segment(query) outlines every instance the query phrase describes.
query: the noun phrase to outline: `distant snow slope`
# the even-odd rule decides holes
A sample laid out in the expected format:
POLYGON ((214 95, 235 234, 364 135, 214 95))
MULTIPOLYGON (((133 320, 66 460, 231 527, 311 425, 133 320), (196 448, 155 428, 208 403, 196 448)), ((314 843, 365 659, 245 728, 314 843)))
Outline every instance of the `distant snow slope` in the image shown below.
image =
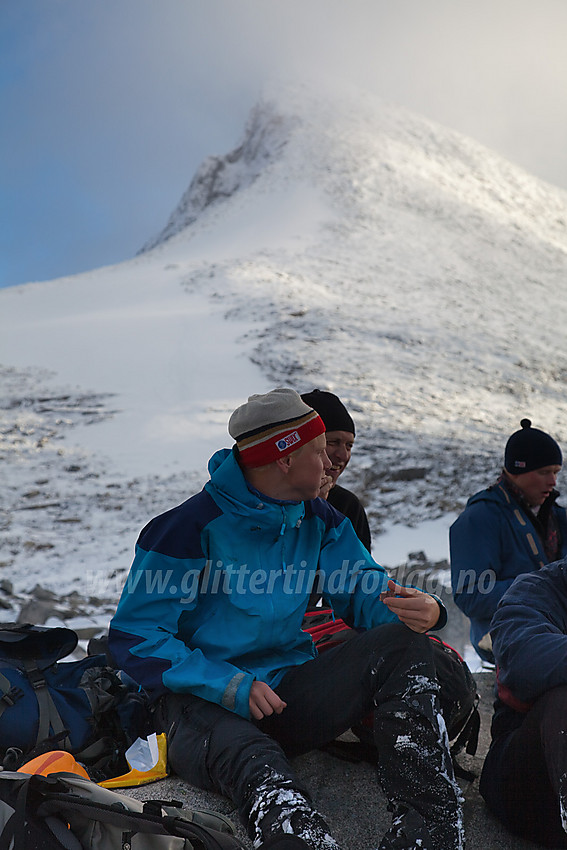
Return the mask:
POLYGON ((76 277, 0 290, 0 457, 6 482, 0 516, 1 565, 28 572, 29 582, 53 563, 65 564, 77 582, 87 567, 125 570, 137 531, 153 513, 194 492, 213 447, 230 444, 225 425, 230 410, 250 393, 286 384, 303 391, 318 386, 336 391, 353 411, 359 435, 351 468, 342 478, 366 499, 374 533, 392 521, 415 524, 452 512, 498 471, 504 442, 525 414, 567 446, 567 345, 563 318, 567 305, 567 194, 536 179, 467 138, 358 91, 330 95, 294 88, 271 91, 254 107, 241 144, 231 153, 206 159, 162 232, 133 260, 76 277), (54 398, 69 394, 75 410, 70 417, 42 409, 41 394, 54 398), (94 419, 76 412, 91 398, 98 405, 94 419), (54 526, 55 519, 71 515, 76 524, 54 526), (24 511, 34 499, 52 506, 24 511), (104 511, 89 519, 89 503, 104 511))

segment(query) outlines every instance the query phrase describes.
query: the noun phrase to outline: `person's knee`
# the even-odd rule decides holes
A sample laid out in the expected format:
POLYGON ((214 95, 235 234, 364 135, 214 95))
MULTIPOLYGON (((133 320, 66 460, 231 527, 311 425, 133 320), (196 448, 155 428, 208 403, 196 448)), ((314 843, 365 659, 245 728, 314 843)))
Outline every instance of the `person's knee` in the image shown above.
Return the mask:
POLYGON ((237 786, 249 760, 270 749, 270 740, 248 720, 215 704, 189 695, 183 702, 172 698, 169 703, 173 708, 171 714, 173 718, 168 733, 168 759, 172 770, 180 777, 199 787, 228 793, 231 785, 237 786))
POLYGON ((258 775, 259 777, 268 765, 287 775, 289 768, 281 747, 273 738, 260 730, 252 722, 237 718, 243 722, 233 722, 233 718, 229 718, 224 722, 217 723, 210 733, 207 748, 208 752, 206 760, 209 771, 214 774, 231 775, 239 785, 243 782, 254 784, 258 775))
POLYGON ((439 689, 431 642, 427 635, 415 632, 400 624, 393 624, 389 629, 388 640, 380 643, 380 635, 378 635, 377 652, 378 663, 373 667, 372 672, 375 684, 374 705, 378 706, 404 694, 437 694, 439 689))
POLYGON ((429 654, 429 639, 427 635, 413 631, 403 624, 399 622, 384 624, 376 627, 365 633, 369 643, 383 653, 388 652, 395 654, 403 654, 410 648, 417 648, 421 647, 423 652, 429 654))
POLYGON ((433 656, 430 639, 424 634, 414 632, 406 626, 400 623, 393 623, 377 627, 366 633, 366 644, 361 646, 361 650, 367 653, 368 657, 373 660, 373 668, 377 670, 381 668, 382 676, 389 675, 395 671, 401 669, 405 671, 416 664, 422 664, 431 665, 433 656))
POLYGON ((202 746, 203 758, 203 767, 208 785, 233 800, 239 809, 246 805, 254 791, 262 782, 267 773, 278 776, 284 783, 295 781, 293 771, 279 743, 269 735, 262 732, 254 723, 224 710, 207 734, 202 746))

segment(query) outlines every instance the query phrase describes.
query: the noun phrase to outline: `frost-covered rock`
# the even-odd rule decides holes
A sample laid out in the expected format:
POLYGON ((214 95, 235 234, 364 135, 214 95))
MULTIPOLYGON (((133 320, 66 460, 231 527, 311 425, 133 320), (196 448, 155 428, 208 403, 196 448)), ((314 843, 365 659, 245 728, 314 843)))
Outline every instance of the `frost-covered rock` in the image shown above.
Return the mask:
POLYGON ((260 103, 253 108, 246 127, 243 141, 233 150, 224 156, 209 156, 202 163, 163 230, 143 246, 142 252, 150 250, 191 225, 206 208, 224 199, 230 198, 234 193, 252 183, 278 156, 281 149, 286 143, 289 132, 296 122, 293 117, 280 115, 272 104, 260 103))

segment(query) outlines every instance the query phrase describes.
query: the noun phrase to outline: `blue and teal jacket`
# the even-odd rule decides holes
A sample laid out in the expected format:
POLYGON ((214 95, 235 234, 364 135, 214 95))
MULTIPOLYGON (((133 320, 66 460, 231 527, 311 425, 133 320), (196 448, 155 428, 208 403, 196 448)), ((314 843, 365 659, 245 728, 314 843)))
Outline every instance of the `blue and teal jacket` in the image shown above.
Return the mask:
MULTIPOLYGON (((300 628, 315 579, 337 615, 356 628, 365 629, 398 620, 378 598, 387 585, 388 576, 361 544, 349 520, 322 499, 297 503, 272 501, 249 489, 233 452, 225 448, 214 455, 209 464, 210 480, 199 494, 153 520, 143 529, 137 542, 135 558, 110 628, 110 649, 118 666, 140 683, 155 698, 166 692, 191 693, 249 718, 249 690, 255 678, 275 687, 289 669, 317 656, 311 637, 300 628)), ((447 617, 443 608, 438 629, 447 617)))
MULTIPOLYGON (((465 509, 450 528, 451 580, 454 600, 459 608, 469 617, 471 624, 471 642, 481 657, 492 660, 492 654, 478 648, 478 643, 489 631, 490 623, 501 597, 518 575, 539 569, 549 561, 540 538, 527 510, 516 501, 503 483, 499 483, 476 494, 469 499, 465 509)), ((561 558, 567 555, 567 517, 565 509, 554 503, 552 508, 559 534, 561 558)), ((555 490, 549 498, 555 502, 558 494, 555 490)))

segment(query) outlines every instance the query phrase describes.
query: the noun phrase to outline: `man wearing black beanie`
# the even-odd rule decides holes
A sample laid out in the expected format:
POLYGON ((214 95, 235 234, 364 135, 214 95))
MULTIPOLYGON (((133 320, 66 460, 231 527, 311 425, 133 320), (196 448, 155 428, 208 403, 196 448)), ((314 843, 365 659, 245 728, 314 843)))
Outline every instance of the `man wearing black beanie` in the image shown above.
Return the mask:
POLYGON ((558 444, 547 432, 531 427, 530 419, 521 419, 521 428, 509 437, 504 451, 504 467, 500 476, 493 485, 471 497, 465 509, 450 528, 451 575, 453 594, 456 604, 471 620, 471 642, 481 658, 490 663, 494 662, 489 633, 490 621, 503 594, 518 575, 532 571, 567 555, 567 513, 556 502, 559 493, 555 488, 557 477, 562 465, 562 453, 558 444))
POLYGON ((339 398, 331 392, 315 389, 311 392, 302 394, 301 399, 317 412, 325 425, 326 430, 327 454, 332 464, 329 474, 329 487, 319 494, 350 520, 357 535, 367 550, 371 551, 371 536, 367 517, 364 507, 356 495, 347 489, 337 484, 337 480, 349 463, 355 438, 355 426, 352 418, 339 398))

